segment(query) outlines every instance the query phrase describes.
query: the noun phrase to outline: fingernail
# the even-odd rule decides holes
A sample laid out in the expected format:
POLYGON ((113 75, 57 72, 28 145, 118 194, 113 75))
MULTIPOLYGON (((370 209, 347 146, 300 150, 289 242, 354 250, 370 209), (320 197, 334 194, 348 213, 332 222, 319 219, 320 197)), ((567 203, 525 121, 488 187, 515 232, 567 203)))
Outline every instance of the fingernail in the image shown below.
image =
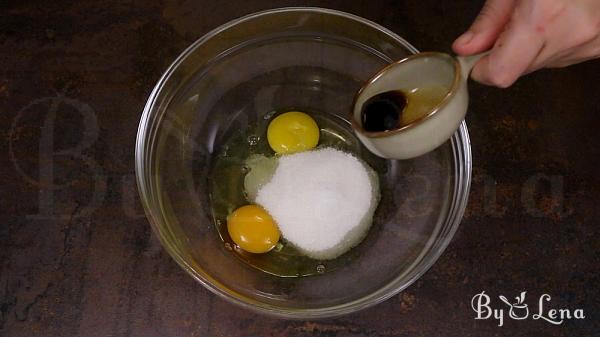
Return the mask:
POLYGON ((476 65, 471 72, 470 77, 474 80, 482 84, 486 85, 490 85, 492 84, 488 81, 486 79, 481 70, 482 66, 480 65, 476 65))
POLYGON ((471 73, 470 76, 473 80, 484 85, 490 86, 494 85, 484 77, 478 72, 475 72, 475 71, 471 73))
POLYGON ((456 43, 461 44, 461 45, 468 44, 473 38, 475 34, 471 31, 467 31, 459 37, 456 41, 456 43))
POLYGON ((489 71, 486 71, 487 66, 485 62, 480 64, 476 65, 473 69, 471 73, 471 78, 476 81, 484 85, 491 86, 497 86, 489 77, 489 71))

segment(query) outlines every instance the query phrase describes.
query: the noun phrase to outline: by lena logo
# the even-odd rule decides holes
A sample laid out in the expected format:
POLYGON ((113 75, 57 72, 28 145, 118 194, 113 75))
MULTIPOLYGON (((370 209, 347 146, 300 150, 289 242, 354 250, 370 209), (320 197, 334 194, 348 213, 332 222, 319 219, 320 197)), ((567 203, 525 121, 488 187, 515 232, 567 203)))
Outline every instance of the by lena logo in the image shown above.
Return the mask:
POLYGON ((500 300, 501 300, 508 305, 510 309, 509 312, 509 318, 516 320, 524 320, 529 316, 529 312, 528 305, 524 303, 525 299, 526 292, 522 292, 519 297, 515 297, 516 301, 513 305, 510 303, 505 296, 499 296, 500 300))
POLYGON ((471 301, 472 308, 476 314, 475 319, 480 320, 495 319, 500 327, 504 325, 504 321, 506 309, 508 309, 508 318, 515 320, 524 320, 530 318, 533 320, 543 320, 554 325, 561 325, 565 320, 576 319, 585 319, 585 315, 583 309, 551 308, 548 307, 551 297, 548 293, 541 295, 538 301, 536 310, 532 310, 533 314, 530 317, 530 312, 528 304, 526 304, 526 292, 521 292, 519 296, 515 297, 515 301, 512 303, 504 296, 501 295, 497 297, 507 306, 504 308, 493 308, 490 296, 483 291, 474 296, 471 301))

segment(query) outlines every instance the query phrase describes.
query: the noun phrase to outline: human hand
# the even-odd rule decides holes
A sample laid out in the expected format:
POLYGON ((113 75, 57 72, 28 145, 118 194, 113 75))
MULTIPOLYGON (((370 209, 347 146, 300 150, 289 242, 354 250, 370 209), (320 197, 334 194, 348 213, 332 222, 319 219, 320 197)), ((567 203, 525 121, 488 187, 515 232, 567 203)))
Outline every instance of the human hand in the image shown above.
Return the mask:
POLYGON ((482 83, 505 88, 513 84, 520 76, 542 68, 551 68, 562 67, 600 57, 600 0, 487 0, 479 15, 469 29, 454 42, 453 49, 458 55, 470 55, 482 52, 491 48, 491 53, 480 60, 472 70, 472 78, 482 83))

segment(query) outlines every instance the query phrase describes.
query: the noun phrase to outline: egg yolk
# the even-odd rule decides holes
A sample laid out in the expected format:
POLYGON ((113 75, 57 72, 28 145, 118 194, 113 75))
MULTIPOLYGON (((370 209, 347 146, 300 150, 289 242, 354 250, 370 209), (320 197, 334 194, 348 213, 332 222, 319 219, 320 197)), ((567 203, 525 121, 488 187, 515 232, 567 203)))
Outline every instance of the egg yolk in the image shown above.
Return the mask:
POLYGON ((271 148, 278 154, 288 154, 313 149, 318 144, 320 130, 315 120, 305 113, 293 111, 278 115, 268 126, 267 135, 268 142, 271 148))
POLYGON ((247 205, 237 209, 229 215, 227 223, 228 232, 233 241, 243 250, 252 253, 265 253, 271 250, 278 242, 280 238, 280 233, 272 218, 262 207, 254 205, 247 205))

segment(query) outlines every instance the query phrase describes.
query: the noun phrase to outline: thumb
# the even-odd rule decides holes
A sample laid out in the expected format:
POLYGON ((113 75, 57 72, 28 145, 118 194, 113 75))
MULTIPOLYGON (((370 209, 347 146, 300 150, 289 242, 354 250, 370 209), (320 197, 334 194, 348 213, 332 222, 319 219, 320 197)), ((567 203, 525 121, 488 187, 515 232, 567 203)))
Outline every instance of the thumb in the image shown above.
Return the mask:
POLYGON ((479 14, 467 32, 466 32, 456 39, 452 47, 455 52, 460 55, 470 55, 482 52, 490 48, 503 30, 510 18, 515 7, 516 0, 487 0, 479 14))

